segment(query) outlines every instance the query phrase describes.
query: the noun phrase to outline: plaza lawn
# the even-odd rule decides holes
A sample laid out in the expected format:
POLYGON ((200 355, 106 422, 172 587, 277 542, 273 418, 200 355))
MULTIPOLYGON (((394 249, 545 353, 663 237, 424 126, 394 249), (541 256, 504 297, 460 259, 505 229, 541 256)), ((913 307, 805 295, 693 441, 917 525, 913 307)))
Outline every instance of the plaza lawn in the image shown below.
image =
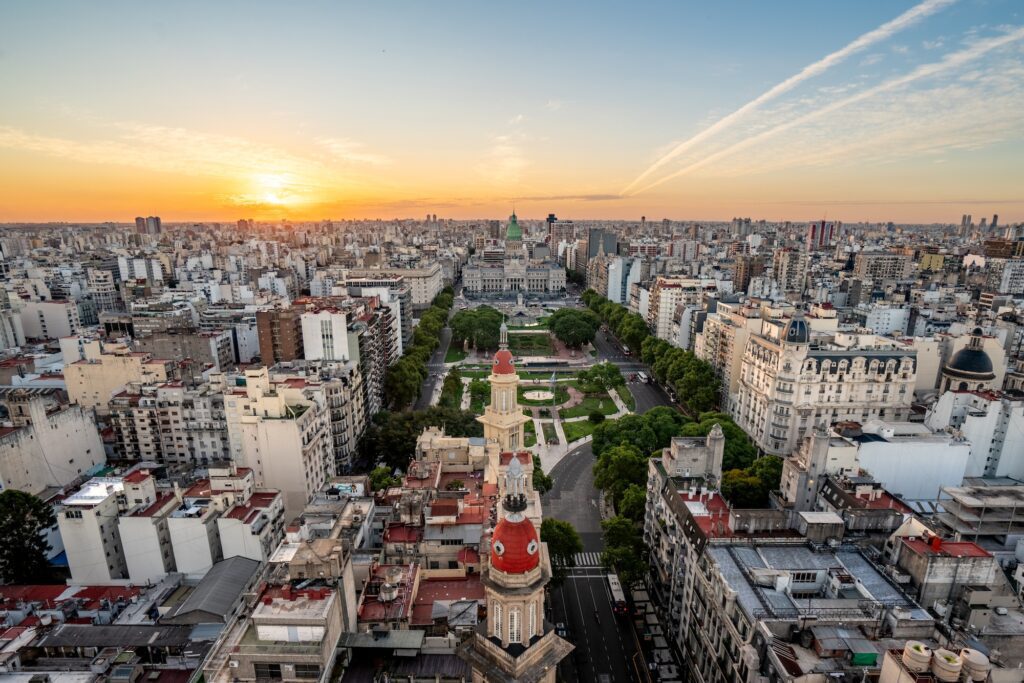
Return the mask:
POLYGON ((536 444, 537 441, 536 436, 534 422, 531 420, 524 425, 524 446, 528 448, 536 444))
POLYGON ((533 333, 511 334, 508 336, 509 342, 509 349, 515 356, 545 356, 553 354, 553 349, 550 334, 546 332, 533 333))
POLYGON ((615 389, 620 398, 631 412, 635 412, 636 408, 636 401, 631 391, 625 386, 620 386, 615 389))
POLYGON ((607 416, 614 414, 617 410, 616 406, 613 400, 605 394, 603 397, 589 396, 583 399, 583 402, 576 406, 569 408, 560 410, 559 412, 562 419, 588 416, 596 410, 607 416))
POLYGON ((460 348, 452 347, 448 348, 445 358, 445 363, 452 363, 461 361, 465 359, 468 354, 460 348))
POLYGON ((593 433, 595 425, 588 420, 582 420, 573 422, 563 422, 562 424, 568 443, 571 443, 593 433))
POLYGON ((542 426, 545 442, 550 445, 558 444, 559 442, 554 425, 550 422, 544 422, 542 426))

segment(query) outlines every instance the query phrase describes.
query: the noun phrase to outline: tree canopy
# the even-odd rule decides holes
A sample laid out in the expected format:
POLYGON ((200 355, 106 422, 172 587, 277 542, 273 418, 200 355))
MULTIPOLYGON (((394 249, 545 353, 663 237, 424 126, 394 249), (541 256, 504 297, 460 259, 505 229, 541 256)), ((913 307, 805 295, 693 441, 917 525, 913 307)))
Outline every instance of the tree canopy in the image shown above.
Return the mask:
POLYGON ((467 339, 470 346, 482 351, 493 351, 497 349, 500 341, 500 329, 503 319, 502 313, 490 306, 481 306, 476 308, 460 310, 453 316, 449 325, 452 331, 452 343, 462 346, 467 339))
POLYGON ((764 456, 757 459, 748 467, 742 469, 734 468, 723 473, 720 489, 723 496, 736 508, 763 508, 769 506, 769 493, 779 488, 782 471, 782 459, 776 456, 764 456))
POLYGON ((52 508, 37 497, 19 490, 7 489, 0 493, 0 537, 3 541, 0 545, 0 579, 7 583, 20 584, 43 583, 49 578, 50 573, 46 555, 51 548, 42 535, 57 522, 52 508))
POLYGON ((369 473, 370 485, 372 491, 381 491, 396 486, 401 482, 400 478, 392 474, 393 470, 387 466, 382 465, 375 468, 369 473))
POLYGON ((627 585, 637 582, 643 578, 647 569, 647 549, 637 526, 632 520, 620 515, 601 521, 605 549, 601 557, 604 564, 618 572, 627 585))
POLYGON ((391 468, 405 468, 415 452, 416 440, 427 426, 443 426, 448 435, 462 437, 483 435, 483 429, 472 412, 436 406, 422 411, 406 411, 394 413, 383 411, 375 416, 361 438, 358 447, 360 459, 369 464, 381 463, 391 468))
POLYGON ((533 463, 532 484, 534 489, 540 493, 544 494, 551 490, 554 484, 554 479, 543 471, 539 455, 533 454, 533 463))
POLYGON ((550 316, 547 323, 550 330, 555 336, 567 346, 577 348, 592 341, 600 325, 600 319, 590 311, 563 307, 550 316))
POLYGON ((556 585, 563 581, 567 573, 567 568, 575 566, 575 558, 576 554, 583 551, 583 544, 577 531, 569 522, 548 517, 542 521, 540 536, 542 541, 546 543, 552 561, 553 581, 556 585))

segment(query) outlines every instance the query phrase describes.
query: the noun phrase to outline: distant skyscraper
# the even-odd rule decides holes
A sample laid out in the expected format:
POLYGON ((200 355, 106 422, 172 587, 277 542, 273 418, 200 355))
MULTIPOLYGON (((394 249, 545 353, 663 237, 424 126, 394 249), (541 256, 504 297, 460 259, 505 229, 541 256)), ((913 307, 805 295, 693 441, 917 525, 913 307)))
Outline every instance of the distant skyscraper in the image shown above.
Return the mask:
POLYGON ((990 226, 993 231, 997 228, 998 224, 998 218, 999 218, 998 214, 994 214, 992 218, 992 220, 990 226))
MULTIPOLYGON (((145 234, 158 235, 161 233, 161 220, 159 216, 150 216, 145 219, 145 234)), ((137 220, 137 226, 138 224, 138 219, 137 220)))
POLYGON ((815 251, 827 249, 831 246, 836 235, 836 224, 822 220, 808 224, 806 239, 806 249, 809 251, 815 251))
POLYGON ((981 230, 985 230, 987 226, 987 218, 982 217, 979 227, 981 230))
POLYGON ((135 218, 136 232, 139 234, 146 234, 146 218, 139 216, 135 218))

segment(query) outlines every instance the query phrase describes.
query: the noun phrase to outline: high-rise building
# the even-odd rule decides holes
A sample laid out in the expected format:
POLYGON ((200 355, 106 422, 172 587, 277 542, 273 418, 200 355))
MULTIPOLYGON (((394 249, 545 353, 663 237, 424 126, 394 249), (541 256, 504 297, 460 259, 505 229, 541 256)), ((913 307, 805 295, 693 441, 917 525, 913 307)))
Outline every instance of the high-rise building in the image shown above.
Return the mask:
POLYGON ((138 215, 135 219, 136 232, 139 234, 146 234, 147 227, 146 226, 146 218, 139 216, 138 215))
POLYGON ((809 223, 807 229, 805 244, 808 251, 816 251, 829 249, 832 245, 834 240, 838 235, 838 226, 834 223, 823 220, 809 223))

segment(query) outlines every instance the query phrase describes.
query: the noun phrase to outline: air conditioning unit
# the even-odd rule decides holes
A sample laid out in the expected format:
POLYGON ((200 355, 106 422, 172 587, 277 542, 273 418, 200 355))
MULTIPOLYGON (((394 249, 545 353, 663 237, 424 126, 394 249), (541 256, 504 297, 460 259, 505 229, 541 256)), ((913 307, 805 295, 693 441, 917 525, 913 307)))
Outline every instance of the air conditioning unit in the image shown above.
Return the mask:
POLYGON ((238 661, 234 660, 229 660, 228 663, 229 668, 238 668, 239 664, 238 661))

